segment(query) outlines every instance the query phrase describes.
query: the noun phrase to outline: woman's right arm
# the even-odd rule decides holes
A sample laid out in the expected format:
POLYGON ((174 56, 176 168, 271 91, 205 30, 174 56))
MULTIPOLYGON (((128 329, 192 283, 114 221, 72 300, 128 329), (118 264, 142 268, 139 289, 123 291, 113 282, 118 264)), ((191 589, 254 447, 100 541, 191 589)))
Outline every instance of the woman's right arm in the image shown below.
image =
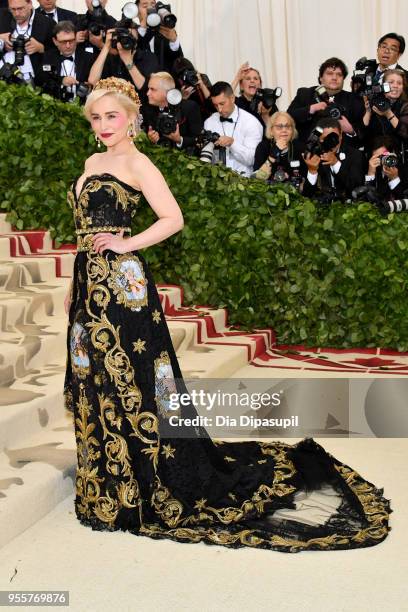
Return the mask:
POLYGON ((111 44, 112 34, 114 30, 112 29, 107 31, 105 43, 101 50, 90 71, 88 79, 88 82, 94 87, 101 78, 104 66, 105 63, 111 49, 111 44))

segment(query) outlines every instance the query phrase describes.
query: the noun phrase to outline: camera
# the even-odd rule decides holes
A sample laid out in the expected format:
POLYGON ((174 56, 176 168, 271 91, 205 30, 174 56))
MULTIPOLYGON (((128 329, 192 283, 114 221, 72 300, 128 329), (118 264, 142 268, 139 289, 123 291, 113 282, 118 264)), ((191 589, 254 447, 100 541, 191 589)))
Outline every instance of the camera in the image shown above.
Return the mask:
POLYGON ((311 133, 306 143, 305 152, 310 154, 319 156, 332 150, 339 144, 339 137, 337 133, 331 132, 320 142, 320 138, 323 132, 323 129, 317 126, 311 133))
POLYGON ((79 16, 76 25, 78 31, 87 30, 96 36, 100 35, 102 31, 106 32, 106 27, 104 21, 104 10, 101 4, 100 0, 92 0, 92 4, 93 10, 85 15, 79 16))
POLYGON ((387 152, 385 153, 380 156, 381 165, 387 168, 393 168, 398 166, 398 158, 397 154, 393 153, 387 152))
POLYGON ((352 91, 355 93, 360 93, 362 88, 364 88, 366 84, 366 80, 367 76, 374 76, 376 71, 377 63, 375 59, 368 59, 364 56, 357 61, 353 73, 351 80, 352 91))
POLYGON ((275 89, 265 88, 257 90, 251 101, 250 106, 250 110, 253 112, 257 112, 259 102, 262 102, 266 109, 270 109, 276 104, 276 100, 282 95, 282 88, 276 87, 275 89))
POLYGON ((215 146, 215 142, 220 138, 220 134, 209 130, 203 130, 196 140, 196 143, 200 151, 199 159, 205 163, 212 163, 214 154, 215 146))
POLYGON ((0 81, 3 81, 8 84, 28 84, 28 81, 25 81, 24 76, 20 70, 18 66, 8 63, 4 63, 0 70, 0 81))
POLYGON ((178 75, 179 80, 182 84, 182 86, 188 86, 195 87, 197 86, 199 81, 197 75, 196 71, 192 69, 185 69, 183 72, 178 75))
POLYGON ((389 83, 378 84, 374 84, 373 80, 371 75, 366 75, 365 88, 360 91, 360 96, 366 96, 369 102, 371 107, 375 106, 377 108, 381 111, 385 111, 391 108, 391 104, 384 94, 391 92, 391 87, 389 83))
POLYGON ((392 213, 408 212, 408 195, 407 191, 402 194, 405 198, 394 200, 383 200, 374 186, 361 186, 352 191, 353 200, 358 201, 366 201, 376 206, 380 213, 385 216, 392 213))
POLYGON ((136 38, 129 31, 131 27, 135 25, 133 20, 138 16, 138 6, 132 2, 127 2, 122 9, 122 19, 115 24, 115 29, 112 35, 112 39, 111 44, 112 48, 117 49, 117 45, 119 42, 124 49, 133 51, 136 48, 137 42, 136 38))
POLYGON ((151 28, 156 28, 162 25, 168 28, 173 29, 176 27, 177 19, 175 15, 171 13, 171 8, 170 4, 167 5, 162 2, 156 2, 156 6, 152 8, 147 8, 147 25, 151 28))
POLYGON ((26 53, 25 48, 25 44, 31 37, 24 34, 20 34, 15 37, 11 37, 12 46, 15 53, 15 59, 14 64, 17 66, 22 66, 24 63, 24 57, 26 53))
POLYGON ((345 107, 341 105, 336 103, 332 97, 329 94, 324 86, 318 86, 315 91, 315 98, 316 102, 325 102, 328 106, 324 113, 325 115, 335 119, 340 119, 341 117, 346 111, 345 107))
POLYGON ((157 118, 156 128, 160 135, 168 135, 176 131, 178 122, 178 112, 182 99, 182 95, 180 91, 176 89, 170 89, 167 93, 168 110, 161 111, 157 118))

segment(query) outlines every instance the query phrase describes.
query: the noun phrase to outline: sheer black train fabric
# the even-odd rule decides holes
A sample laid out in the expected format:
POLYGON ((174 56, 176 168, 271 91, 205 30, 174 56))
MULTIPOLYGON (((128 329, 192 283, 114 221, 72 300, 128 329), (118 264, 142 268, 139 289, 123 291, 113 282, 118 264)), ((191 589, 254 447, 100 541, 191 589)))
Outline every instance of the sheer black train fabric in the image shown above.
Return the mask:
MULTIPOLYGON (((184 392, 185 388, 155 285, 144 258, 136 251, 120 255, 108 250, 99 255, 92 250, 92 236, 99 231, 117 232, 123 227, 127 234, 140 197, 139 192, 111 174, 87 176, 78 195, 75 182, 67 196, 73 209, 78 239, 78 251, 74 265, 73 290, 67 339, 68 354, 64 394, 67 408, 73 413, 77 450, 75 511, 79 521, 95 530, 124 530, 138 535, 236 547, 246 546, 288 552, 358 548, 375 545, 387 537, 390 506, 382 491, 326 451, 311 438, 292 445, 277 441, 225 442, 211 439, 203 428, 191 428, 191 437, 162 437, 169 418, 168 395, 170 391, 184 392)), ((177 413, 181 417, 197 415, 192 403, 177 413)))

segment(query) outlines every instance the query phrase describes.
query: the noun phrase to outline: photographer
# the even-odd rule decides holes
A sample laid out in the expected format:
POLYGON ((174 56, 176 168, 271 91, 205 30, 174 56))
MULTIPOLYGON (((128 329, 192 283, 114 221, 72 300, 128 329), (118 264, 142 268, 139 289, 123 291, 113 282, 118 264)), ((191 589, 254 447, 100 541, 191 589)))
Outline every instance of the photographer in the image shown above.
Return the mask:
POLYGON ((375 187, 376 191, 380 198, 387 200, 395 198, 400 198, 408 188, 408 168, 406 164, 403 164, 398 154, 398 146, 391 136, 379 136, 373 140, 372 147, 371 156, 368 163, 368 170, 365 179, 365 185, 375 187))
POLYGON ((407 84, 405 72, 401 70, 394 69, 385 71, 383 78, 383 84, 388 83, 390 87, 390 91, 376 96, 371 101, 364 95, 364 102, 366 111, 363 118, 365 140, 370 143, 375 136, 384 135, 389 135, 395 138, 399 143, 399 148, 401 149, 403 142, 408 136, 408 111, 407 84))
POLYGON ((324 118, 319 121, 309 137, 303 156, 307 171, 303 188, 303 195, 307 197, 316 198, 328 203, 334 200, 343 200, 350 199, 354 188, 362 185, 364 181, 364 174, 363 170, 364 158, 362 153, 345 143, 342 132, 340 122, 331 118, 324 118))
POLYGON ((297 139, 297 134, 293 118, 287 113, 278 111, 271 116, 268 121, 264 138, 258 145, 255 154, 254 170, 256 178, 273 182, 282 182, 291 181, 298 189, 302 181, 300 171, 302 158, 300 149, 297 139))
POLYGON ((93 54, 78 46, 76 39, 76 27, 69 21, 63 21, 55 25, 53 39, 56 49, 47 50, 44 54, 42 68, 35 80, 36 84, 43 88, 45 92, 59 99, 66 101, 72 101, 78 95, 84 102, 88 92, 87 82, 94 58, 93 54))
POLYGON ((408 73, 398 64, 398 60, 404 52, 405 48, 405 41, 404 37, 395 33, 389 33, 382 36, 378 41, 377 54, 377 63, 374 74, 374 80, 377 84, 383 82, 384 74, 386 70, 397 69, 404 71, 408 76, 408 73))
POLYGON ((243 175, 248 177, 252 175, 256 147, 262 139, 263 131, 261 124, 251 114, 240 108, 235 104, 235 98, 232 88, 228 83, 220 81, 214 84, 210 91, 212 102, 217 111, 210 116, 204 123, 204 129, 221 135, 214 145, 224 149, 226 166, 243 175))
MULTIPOLYGON (((140 46, 143 48, 148 48, 156 55, 160 71, 171 72, 174 63, 176 59, 183 56, 183 54, 177 33, 174 27, 168 27, 157 17, 158 25, 154 27, 149 26, 148 22, 153 18, 149 15, 149 11, 154 11, 159 3, 154 0, 135 0, 139 10, 139 19, 140 25, 138 29, 140 40, 140 46)), ((175 23, 176 19, 174 16, 170 16, 170 23, 175 23)))
MULTIPOLYGON (((116 51, 112 46, 112 42, 116 29, 110 29, 107 31, 104 44, 97 58, 94 62, 91 69, 88 80, 93 86, 102 78, 106 78, 113 76, 126 79, 130 81, 134 81, 134 75, 141 88, 150 74, 157 71, 158 67, 157 57, 148 49, 140 49, 138 42, 138 34, 136 28, 130 28, 128 31, 130 36, 133 37, 133 48, 129 49, 124 49, 120 42, 115 43, 116 51)), ((131 38, 128 39, 130 45, 131 38)))
POLYGON ((181 91, 184 100, 190 99, 199 105, 202 116, 204 120, 210 116, 214 110, 210 96, 211 82, 206 74, 202 74, 196 71, 192 63, 186 58, 180 57, 175 60, 171 73, 176 83, 176 85, 181 91))
POLYGON ((34 11, 43 15, 50 19, 55 23, 59 23, 63 21, 70 21, 75 24, 77 19, 77 13, 66 9, 61 8, 56 6, 56 0, 38 0, 40 6, 34 11))
POLYGON ((299 88, 295 97, 288 109, 288 113, 294 118, 299 135, 299 139, 302 143, 306 142, 309 134, 321 118, 328 117, 338 119, 343 133, 350 141, 357 140, 361 133, 364 108, 362 99, 343 89, 345 79, 348 73, 347 68, 343 61, 334 57, 328 59, 320 66, 318 79, 320 87, 299 88))
POLYGON ((78 14, 76 24, 77 28, 77 42, 96 55, 103 46, 106 31, 110 28, 115 28, 116 20, 104 10, 108 0, 85 0, 88 11, 84 14, 78 14))
POLYGON ((245 62, 239 69, 231 85, 234 92, 239 84, 240 94, 236 99, 236 105, 251 114, 258 119, 264 128, 268 122, 268 118, 278 110, 276 103, 276 99, 271 98, 270 105, 265 106, 264 102, 257 95, 262 86, 262 79, 259 71, 249 66, 249 62, 245 62))
POLYGON ((53 25, 51 20, 40 14, 34 12, 31 0, 9 0, 9 9, 0 9, 0 37, 5 43, 5 53, 2 61, 6 64, 17 65, 23 75, 25 81, 31 81, 41 68, 42 56, 46 48, 52 47, 52 35, 53 25))

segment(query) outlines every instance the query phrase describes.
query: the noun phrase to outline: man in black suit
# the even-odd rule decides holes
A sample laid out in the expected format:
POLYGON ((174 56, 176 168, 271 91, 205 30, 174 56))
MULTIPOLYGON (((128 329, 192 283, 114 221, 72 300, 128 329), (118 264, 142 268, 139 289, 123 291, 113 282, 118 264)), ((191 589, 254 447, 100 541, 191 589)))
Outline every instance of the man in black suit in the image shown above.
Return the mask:
POLYGON ((391 136, 381 135, 374 139, 372 147, 371 156, 368 163, 368 170, 365 179, 365 185, 375 187, 378 196, 383 200, 389 200, 403 197, 407 197, 408 183, 408 168, 406 164, 403 164, 399 156, 398 145, 391 136))
POLYGON ((317 124, 316 128, 321 128, 323 131, 320 137, 320 142, 324 141, 329 134, 333 133, 338 136, 338 144, 326 152, 319 155, 308 152, 304 153, 304 159, 307 170, 302 192, 304 196, 314 198, 323 198, 327 201, 351 199, 353 189, 364 184, 364 158, 362 153, 347 144, 344 140, 340 123, 337 119, 329 118, 322 118, 317 124))
POLYGON ((77 30, 77 42, 88 49, 93 48, 95 57, 104 44, 105 34, 108 29, 116 27, 116 19, 107 13, 105 9, 108 0, 99 0, 99 6, 93 6, 92 0, 85 0, 88 11, 84 14, 78 14, 76 23, 77 30))
POLYGON ((347 68, 343 61, 334 57, 328 59, 320 66, 318 79, 319 86, 299 88, 287 111, 295 120, 300 142, 305 143, 309 134, 321 118, 330 116, 338 119, 343 133, 348 139, 356 141, 360 135, 362 120, 364 113, 363 100, 342 89, 348 72, 347 68), (318 90, 321 86, 326 90, 319 94, 318 90))
POLYGON ((75 12, 62 8, 56 6, 56 0, 38 0, 40 6, 36 9, 36 13, 40 13, 50 19, 55 23, 59 23, 63 21, 70 21, 75 24, 76 23, 77 15, 75 12))
POLYGON ((15 55, 11 38, 18 35, 23 36, 28 40, 24 46, 25 51, 23 64, 19 65, 20 70, 23 74, 25 80, 29 81, 38 73, 41 68, 43 52, 52 45, 52 24, 50 20, 42 15, 35 13, 31 0, 8 0, 9 9, 0 9, 0 38, 4 40, 6 52, 3 59, 4 63, 15 64, 15 55))
POLYGON ((405 48, 405 41, 404 37, 395 33, 387 33, 380 38, 378 42, 377 53, 377 62, 376 71, 374 77, 374 82, 381 83, 383 79, 384 72, 389 69, 398 69, 403 70, 408 78, 408 72, 398 64, 399 59, 404 52, 405 48))
POLYGON ((88 81, 89 73, 94 60, 94 55, 77 45, 76 38, 76 29, 73 23, 69 21, 63 21, 55 25, 53 41, 56 48, 46 51, 44 55, 42 69, 35 79, 35 83, 43 88, 45 92, 57 98, 67 101, 73 100, 77 94, 77 84, 88 81))
POLYGON ((147 8, 154 8, 156 4, 155 0, 136 0, 139 10, 139 15, 140 27, 138 28, 139 36, 139 46, 149 48, 157 57, 160 71, 171 72, 176 59, 183 56, 183 54, 176 30, 174 28, 170 28, 160 25, 159 28, 150 28, 147 24, 147 8))

